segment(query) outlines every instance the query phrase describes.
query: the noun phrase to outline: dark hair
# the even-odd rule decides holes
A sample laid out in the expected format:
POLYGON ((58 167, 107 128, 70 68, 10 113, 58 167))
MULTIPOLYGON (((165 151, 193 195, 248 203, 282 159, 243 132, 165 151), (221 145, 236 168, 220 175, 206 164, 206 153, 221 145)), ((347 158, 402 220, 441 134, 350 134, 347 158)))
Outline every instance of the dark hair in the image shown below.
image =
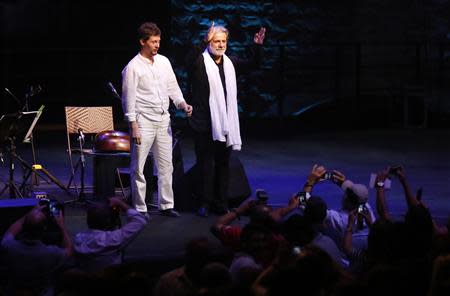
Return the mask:
POLYGON ((327 205, 326 203, 321 197, 317 196, 313 196, 308 199, 308 200, 305 207, 304 214, 305 218, 309 220, 311 224, 319 224, 323 222, 327 215, 327 205))
POLYGON ((271 216, 270 214, 271 212, 271 207, 265 204, 259 204, 250 209, 249 215, 250 221, 254 224, 259 224, 271 229, 275 229, 275 222, 271 216))
POLYGON ((116 227, 115 220, 115 214, 112 208, 106 203, 93 203, 88 207, 87 214, 87 224, 90 229, 107 230, 112 230, 116 227))
POLYGON ((242 230, 240 235, 240 239, 241 247, 243 251, 252 255, 253 257, 256 253, 261 252, 262 245, 260 241, 268 242, 272 234, 272 231, 264 225, 256 223, 250 222, 244 226, 242 230))
POLYGON ((353 205, 358 205, 360 202, 360 198, 351 188, 347 188, 345 191, 346 198, 348 202, 349 202, 353 205))
MULTIPOLYGON (((214 292, 214 291, 219 292, 224 292, 228 290, 231 286, 231 275, 226 265, 222 263, 216 262, 211 262, 204 266, 200 273, 200 283, 202 288, 206 288, 209 292, 213 292, 209 294, 214 296, 214 292)), ((221 293, 218 295, 227 295, 222 293, 221 293)))
POLYGON ((401 225, 395 225, 391 220, 377 219, 373 224, 370 229, 368 237, 368 252, 369 260, 373 263, 384 263, 389 262, 394 259, 395 256, 393 255, 395 252, 393 244, 395 234, 398 229, 397 235, 401 236, 400 235, 401 225))
POLYGON ((269 295, 333 295, 338 294, 336 290, 338 285, 344 278, 344 274, 340 268, 326 252, 319 248, 314 246, 308 245, 303 248, 299 256, 295 258, 295 262, 283 268, 280 268, 273 273, 271 280, 271 285, 268 287, 269 295), (295 294, 291 291, 299 291, 302 291, 295 294))
POLYGON ((151 22, 145 22, 140 26, 138 30, 138 36, 140 41, 141 39, 145 41, 149 39, 152 36, 159 36, 161 35, 161 31, 155 23, 151 22))
POLYGON ((200 273, 204 266, 208 264, 211 260, 212 252, 210 243, 207 238, 202 236, 194 238, 187 242, 185 249, 185 271, 186 275, 193 283, 197 284, 200 279, 200 273))
POLYGON ((281 228, 281 232, 284 237, 287 241, 293 245, 298 246, 303 246, 309 243, 314 239, 315 233, 311 225, 310 221, 303 216, 299 214, 294 214, 282 223, 281 228))
POLYGON ((432 217, 428 209, 419 204, 414 206, 410 206, 405 216, 405 224, 407 228, 409 239, 411 240, 412 246, 411 250, 417 253, 427 254, 431 249, 432 245, 433 233, 433 222, 432 217))

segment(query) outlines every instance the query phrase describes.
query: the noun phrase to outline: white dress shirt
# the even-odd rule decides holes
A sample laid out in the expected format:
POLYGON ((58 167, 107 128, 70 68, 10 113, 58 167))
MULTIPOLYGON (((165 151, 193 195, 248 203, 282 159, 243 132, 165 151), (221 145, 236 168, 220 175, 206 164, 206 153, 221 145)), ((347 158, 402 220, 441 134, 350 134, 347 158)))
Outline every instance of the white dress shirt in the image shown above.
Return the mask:
POLYGON ((171 116, 168 111, 169 105, 169 98, 173 100, 174 104, 178 108, 181 103, 185 102, 169 59, 159 54, 155 55, 153 63, 139 53, 128 63, 122 72, 122 104, 126 119, 131 122, 135 121, 138 114, 143 116, 152 121, 161 121, 171 116))

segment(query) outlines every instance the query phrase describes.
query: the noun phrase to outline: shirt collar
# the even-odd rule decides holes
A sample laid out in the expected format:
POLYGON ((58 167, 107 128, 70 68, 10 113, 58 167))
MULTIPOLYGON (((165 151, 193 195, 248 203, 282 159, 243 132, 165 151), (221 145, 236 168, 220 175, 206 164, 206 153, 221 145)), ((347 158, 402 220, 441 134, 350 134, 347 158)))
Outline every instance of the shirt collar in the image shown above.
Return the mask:
MULTIPOLYGON (((140 60, 148 64, 152 64, 150 60, 139 53, 138 52, 138 56, 140 60)), ((154 56, 154 61, 156 61, 158 54, 154 56)))

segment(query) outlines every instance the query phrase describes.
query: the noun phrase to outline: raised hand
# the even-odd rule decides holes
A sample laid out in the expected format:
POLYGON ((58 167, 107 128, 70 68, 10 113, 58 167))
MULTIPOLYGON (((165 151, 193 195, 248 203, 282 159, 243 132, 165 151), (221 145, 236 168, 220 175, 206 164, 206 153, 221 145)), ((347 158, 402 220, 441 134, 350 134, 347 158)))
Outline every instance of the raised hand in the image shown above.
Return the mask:
POLYGON ((388 178, 389 174, 389 169, 390 169, 388 166, 387 168, 377 173, 376 182, 381 182, 379 181, 383 182, 388 178))
POLYGON ((259 31, 259 32, 256 33, 254 37, 254 43, 261 45, 263 44, 265 38, 265 34, 266 30, 265 27, 261 27, 259 31))
POLYGON ((212 40, 215 32, 215 25, 214 21, 213 21, 205 37, 205 42, 208 43, 212 40))
POLYGON ((345 175, 341 172, 337 170, 333 170, 332 177, 332 181, 340 186, 346 179, 345 175))
POLYGON ((324 166, 320 166, 317 164, 316 163, 313 167, 311 172, 309 176, 308 177, 307 183, 311 184, 312 185, 316 183, 322 178, 326 171, 325 167, 324 166))
POLYGON ((396 175, 400 181, 404 181, 406 178, 405 172, 403 166, 400 166, 395 169, 395 174, 393 175, 396 175))

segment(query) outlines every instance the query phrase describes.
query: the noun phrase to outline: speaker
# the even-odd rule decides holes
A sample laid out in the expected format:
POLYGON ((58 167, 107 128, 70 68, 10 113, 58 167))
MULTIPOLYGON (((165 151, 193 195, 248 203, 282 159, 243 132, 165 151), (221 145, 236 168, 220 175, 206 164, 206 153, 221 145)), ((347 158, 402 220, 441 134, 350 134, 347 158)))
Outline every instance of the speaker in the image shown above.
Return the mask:
POLYGON ((22 199, 0 199, 0 236, 3 236, 5 232, 9 227, 11 225, 20 218, 30 211, 33 207, 37 205, 38 200, 34 198, 24 198, 22 199))
MULTIPOLYGON (((231 208, 239 206, 242 202, 250 196, 252 192, 248 180, 245 170, 236 152, 232 151, 230 155, 229 164, 229 170, 228 199, 228 206, 231 208)), ((200 178, 197 166, 195 165, 186 172, 184 177, 185 187, 185 192, 183 204, 188 205, 190 210, 195 209, 199 206, 198 201, 200 195, 199 193, 201 189, 200 178)))

